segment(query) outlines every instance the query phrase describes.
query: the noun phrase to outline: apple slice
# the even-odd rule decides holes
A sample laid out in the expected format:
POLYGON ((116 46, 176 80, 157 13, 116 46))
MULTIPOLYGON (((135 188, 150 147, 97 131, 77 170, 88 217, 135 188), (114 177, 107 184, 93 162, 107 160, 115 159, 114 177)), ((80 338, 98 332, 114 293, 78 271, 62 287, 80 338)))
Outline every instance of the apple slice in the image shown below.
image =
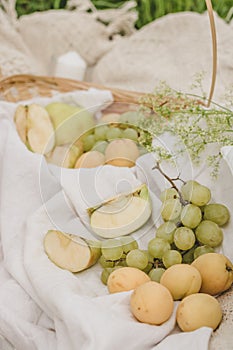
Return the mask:
POLYGON ((49 230, 44 239, 44 248, 46 253, 51 261, 59 267, 63 269, 67 270, 71 272, 78 272, 82 271, 95 264, 99 258, 101 253, 100 249, 100 245, 98 241, 92 241, 86 240, 78 236, 71 234, 64 233, 60 231, 54 230, 49 230))
POLYGON ((90 217, 90 224, 94 232, 101 237, 106 238, 112 238, 126 235, 135 231, 145 224, 151 215, 152 209, 147 186, 144 184, 133 192, 128 194, 122 194, 94 208, 88 209, 90 217))
POLYGON ((26 144, 27 138, 27 113, 26 106, 19 105, 15 111, 14 120, 16 127, 18 133, 23 143, 26 144))
POLYGON ((27 134, 28 142, 32 150, 37 153, 44 154, 50 152, 53 148, 55 144, 55 135, 53 126, 48 113, 45 108, 37 104, 32 104, 28 106, 27 121, 27 134))
POLYGON ((15 112, 14 120, 16 125, 17 130, 21 139, 28 148, 34 152, 42 154, 46 154, 52 150, 55 144, 55 135, 53 125, 51 121, 48 113, 44 107, 34 103, 27 106, 22 105, 18 106, 15 112))

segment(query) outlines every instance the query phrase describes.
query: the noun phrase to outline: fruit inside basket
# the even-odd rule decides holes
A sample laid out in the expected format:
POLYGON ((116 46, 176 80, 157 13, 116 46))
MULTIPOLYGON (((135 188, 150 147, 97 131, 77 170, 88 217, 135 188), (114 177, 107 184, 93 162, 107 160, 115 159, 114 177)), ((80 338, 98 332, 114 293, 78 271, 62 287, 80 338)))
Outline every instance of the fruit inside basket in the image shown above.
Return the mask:
MULTIPOLYGON (((140 123, 145 116, 134 106, 127 105, 128 112, 124 112, 116 113, 116 106, 111 105, 110 107, 97 113, 93 113, 81 106, 60 102, 52 102, 44 106, 34 103, 30 103, 26 105, 19 105, 16 110, 14 117, 15 124, 20 137, 29 150, 37 153, 44 154, 48 162, 62 167, 71 168, 90 168, 106 164, 118 166, 123 166, 132 167, 139 156, 146 153, 146 149, 140 145, 140 136, 144 131, 140 129, 140 123)), ((118 110, 123 107, 126 108, 126 103, 122 106, 118 103, 118 110)))

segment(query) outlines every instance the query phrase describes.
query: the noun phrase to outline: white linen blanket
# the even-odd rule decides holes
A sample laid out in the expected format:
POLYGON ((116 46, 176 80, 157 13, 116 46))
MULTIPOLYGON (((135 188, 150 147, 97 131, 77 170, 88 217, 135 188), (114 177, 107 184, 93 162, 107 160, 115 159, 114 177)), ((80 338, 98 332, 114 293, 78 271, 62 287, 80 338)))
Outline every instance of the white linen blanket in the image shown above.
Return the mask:
MULTIPOLYGON (((130 313, 129 302, 131 292, 108 294, 107 289, 100 281, 101 268, 97 265, 76 275, 55 266, 48 258, 43 249, 43 238, 48 229, 57 229, 87 237, 92 236, 88 228, 88 220, 85 209, 94 204, 100 198, 109 198, 115 194, 135 187, 142 182, 147 182, 151 192, 153 207, 153 215, 147 225, 135 234, 143 247, 154 232, 153 223, 157 221, 159 216, 159 202, 157 195, 165 184, 156 172, 151 170, 154 160, 151 154, 140 158, 136 166, 130 169, 106 166, 95 169, 63 169, 47 165, 43 156, 29 152, 18 137, 13 121, 13 115, 17 105, 4 102, 0 102, 0 223, 1 245, 0 268, 0 334, 12 344, 13 348, 20 350, 119 350, 167 350, 174 349, 207 350, 212 330, 204 327, 194 332, 182 333, 175 326, 175 307, 172 317, 161 326, 153 326, 137 322, 130 313)), ((195 173, 186 160, 182 164, 182 175, 185 179, 194 176, 211 188, 214 200, 225 203, 233 213, 233 204, 231 196, 233 186, 232 175, 224 162, 218 182, 211 182, 205 169, 197 169, 195 173)), ((75 100, 87 107, 111 101, 111 95, 107 92, 92 91, 85 93, 77 92, 56 97, 64 101, 75 100)), ((223 252, 233 261, 231 223, 225 230, 223 252)), ((39 99, 39 103, 47 103, 48 99, 39 99)), ((12 348, 5 343, 3 349, 12 348)))

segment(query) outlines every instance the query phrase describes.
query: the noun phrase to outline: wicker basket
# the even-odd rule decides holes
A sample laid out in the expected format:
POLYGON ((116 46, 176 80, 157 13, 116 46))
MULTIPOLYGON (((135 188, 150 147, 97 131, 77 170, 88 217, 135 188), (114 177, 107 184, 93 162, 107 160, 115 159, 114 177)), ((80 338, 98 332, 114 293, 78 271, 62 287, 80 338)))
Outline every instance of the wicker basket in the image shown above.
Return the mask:
POLYGON ((22 100, 26 100, 36 96, 51 96, 54 91, 64 92, 63 93, 76 90, 87 90, 92 87, 103 90, 108 90, 112 92, 113 98, 115 102, 119 102, 128 104, 131 103, 138 103, 138 100, 142 93, 110 88, 101 85, 69 79, 61 78, 39 76, 27 75, 15 75, 10 77, 0 80, 0 95, 5 101, 9 101, 14 102, 22 100))
MULTIPOLYGON (((28 75, 16 75, 0 79, 0 99, 7 101, 14 102, 30 99, 37 96, 51 96, 53 91, 66 92, 77 90, 86 90, 92 87, 100 89, 110 90, 113 96, 114 102, 121 102, 117 108, 124 109, 124 103, 128 106, 131 104, 138 104, 139 100, 143 93, 110 88, 96 84, 62 78, 28 75)), ((212 76, 209 94, 207 101, 207 106, 209 106, 213 95, 215 85, 217 66, 217 46, 215 25, 211 0, 205 0, 209 16, 212 39, 212 76)))

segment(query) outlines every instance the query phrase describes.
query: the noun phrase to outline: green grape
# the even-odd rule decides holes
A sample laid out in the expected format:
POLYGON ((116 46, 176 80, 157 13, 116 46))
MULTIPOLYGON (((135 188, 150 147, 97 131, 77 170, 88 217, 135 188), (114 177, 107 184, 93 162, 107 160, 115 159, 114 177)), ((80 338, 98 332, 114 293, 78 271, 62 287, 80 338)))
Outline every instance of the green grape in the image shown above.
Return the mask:
POLYGON ((169 250, 165 252, 162 258, 163 263, 166 268, 168 268, 173 265, 182 263, 182 255, 176 250, 169 250))
POLYGON ((159 283, 161 278, 163 274, 166 270, 163 268, 154 268, 148 273, 150 274, 148 274, 152 281, 158 282, 159 283))
POLYGON ((203 216, 204 212, 205 205, 201 206, 198 207, 201 209, 202 214, 203 216))
POLYGON ((88 135, 84 138, 83 143, 83 148, 85 152, 87 152, 91 150, 91 149, 94 145, 96 141, 95 137, 92 133, 91 135, 88 135))
POLYGON ((110 239, 102 242, 101 247, 101 251, 106 260, 110 260, 114 261, 118 260, 122 257, 123 253, 123 249, 120 241, 116 239, 110 239))
POLYGON ((101 280, 103 284, 107 285, 107 282, 110 275, 113 271, 119 268, 120 268, 120 266, 116 266, 112 268, 104 268, 101 274, 101 280))
POLYGON ((177 227, 176 227, 175 223, 171 222, 172 221, 168 221, 160 225, 156 231, 156 237, 165 239, 168 243, 172 243, 173 241, 174 233, 177 227))
POLYGON ((127 254, 130 251, 136 249, 138 249, 138 244, 137 242, 133 237, 129 236, 124 236, 120 238, 121 244, 122 244, 123 252, 127 254))
POLYGON ((221 204, 217 203, 213 204, 209 204, 204 207, 204 218, 205 220, 209 220, 214 222, 220 226, 224 225, 225 224, 229 221, 230 217, 230 215, 229 211, 227 207, 221 204))
POLYGON ((200 246, 196 248, 195 248, 194 252, 193 256, 194 254, 194 259, 195 259, 199 256, 207 253, 211 253, 214 252, 214 249, 211 247, 207 245, 202 245, 204 246, 200 246))
POLYGON ((179 215, 176 219, 169 221, 175 224, 177 226, 175 227, 179 227, 182 226, 181 219, 179 215))
POLYGON ((97 141, 94 145, 91 150, 93 151, 97 151, 102 153, 104 154, 106 149, 108 145, 108 142, 106 141, 97 141))
POLYGON ((122 267, 127 267, 128 266, 126 262, 126 261, 125 257, 124 259, 122 258, 118 261, 117 261, 115 266, 122 267))
POLYGON ((99 261, 100 265, 104 268, 109 268, 114 267, 115 264, 114 261, 105 260, 107 259, 102 255, 101 255, 99 259, 99 261))
POLYGON ((182 208, 182 206, 179 199, 169 199, 164 202, 163 202, 161 214, 164 221, 169 221, 174 220, 178 218, 181 212, 182 208))
POLYGON ((121 255, 121 259, 126 259, 127 253, 123 252, 122 257, 121 255))
POLYGON ((110 274, 114 269, 112 268, 104 268, 101 274, 101 280, 103 284, 107 285, 108 278, 110 274))
POLYGON ((196 238, 194 233, 190 228, 186 227, 180 227, 178 228, 177 228, 174 234, 174 242, 177 248, 181 250, 186 250, 190 249, 194 246, 196 238))
POLYGON ((107 132, 106 135, 107 139, 110 140, 116 139, 121 137, 122 133, 121 129, 116 127, 110 127, 107 132))
POLYGON ((220 245, 222 243, 223 239, 223 233, 219 226, 214 222, 207 220, 203 220, 198 226, 196 229, 195 233, 198 240, 201 244, 210 246, 211 247, 216 247, 220 245))
POLYGON ((156 237, 149 241, 148 246, 148 251, 149 253, 153 258, 162 259, 162 257, 167 250, 170 250, 170 244, 165 240, 164 239, 156 237))
POLYGON ((181 212, 181 221, 183 225, 190 228, 194 228, 198 226, 202 219, 202 214, 201 210, 198 206, 191 204, 185 205, 181 212))
POLYGON ((134 267, 139 269, 142 270, 146 268, 148 264, 148 259, 147 254, 143 251, 138 249, 134 249, 129 252, 126 257, 126 262, 129 267, 134 267))
POLYGON ((122 131, 122 138, 131 139, 131 140, 136 141, 138 140, 138 134, 136 130, 132 128, 128 128, 122 131))
POLYGON ((154 262, 154 257, 150 254, 148 250, 142 250, 147 254, 148 260, 148 262, 152 264, 153 266, 154 262))
POLYGON ((211 198, 211 192, 207 187, 202 185, 195 181, 191 180, 187 182, 181 187, 181 191, 183 199, 188 201, 195 205, 200 206, 206 205, 209 202, 211 198))
POLYGON ((139 126, 142 121, 143 121, 144 117, 144 115, 143 114, 136 111, 129 111, 124 113, 120 116, 119 121, 120 123, 124 123, 126 124, 139 126))
POLYGON ((149 261, 146 267, 146 269, 145 267, 142 271, 146 273, 146 274, 150 274, 149 273, 153 267, 153 264, 150 262, 149 261))
POLYGON ((194 258, 194 252, 196 248, 196 245, 194 245, 191 249, 187 250, 182 256, 182 263, 189 264, 191 264, 193 262, 194 258))
POLYGON ((95 139, 98 141, 105 140, 106 140, 107 136, 106 136, 109 129, 110 128, 106 125, 99 125, 101 126, 96 126, 94 132, 95 139))
MULTIPOLYGON (((170 244, 172 250, 176 250, 177 248, 173 240, 173 243, 170 244)), ((173 237, 174 239, 174 236, 173 237)))
POLYGON ((168 188, 161 192, 160 197, 161 201, 163 202, 169 199, 174 199, 179 198, 179 195, 176 189, 174 188, 168 188))

